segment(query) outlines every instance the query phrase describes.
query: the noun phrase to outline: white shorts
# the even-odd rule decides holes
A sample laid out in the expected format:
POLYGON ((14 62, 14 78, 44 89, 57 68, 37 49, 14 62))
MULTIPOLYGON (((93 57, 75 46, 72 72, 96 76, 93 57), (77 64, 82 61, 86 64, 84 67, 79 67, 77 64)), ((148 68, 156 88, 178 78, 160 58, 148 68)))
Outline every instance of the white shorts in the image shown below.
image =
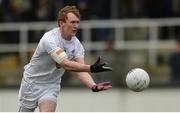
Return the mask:
POLYGON ((19 92, 19 107, 22 107, 31 109, 36 108, 39 104, 45 100, 50 100, 55 102, 56 103, 57 103, 57 99, 60 91, 60 86, 59 82, 51 84, 41 84, 27 81, 23 79, 22 80, 19 92))

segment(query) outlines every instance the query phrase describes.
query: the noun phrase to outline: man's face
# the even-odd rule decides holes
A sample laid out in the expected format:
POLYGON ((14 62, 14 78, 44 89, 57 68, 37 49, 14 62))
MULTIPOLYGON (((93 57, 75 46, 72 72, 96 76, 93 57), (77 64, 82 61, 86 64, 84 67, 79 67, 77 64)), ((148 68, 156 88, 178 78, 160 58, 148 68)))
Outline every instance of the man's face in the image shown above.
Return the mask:
POLYGON ((65 22, 61 22, 61 25, 60 25, 62 29, 62 34, 66 37, 64 38, 71 39, 71 37, 76 35, 79 25, 79 23, 80 21, 78 17, 72 13, 68 13, 67 16, 67 18, 65 22))

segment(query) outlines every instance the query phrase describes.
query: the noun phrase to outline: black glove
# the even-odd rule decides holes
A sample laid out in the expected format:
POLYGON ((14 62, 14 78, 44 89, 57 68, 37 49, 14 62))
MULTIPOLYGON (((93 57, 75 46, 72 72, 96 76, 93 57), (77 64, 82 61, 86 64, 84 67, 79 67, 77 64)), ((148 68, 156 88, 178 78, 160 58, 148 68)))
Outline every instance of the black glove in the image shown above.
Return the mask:
POLYGON ((111 82, 102 82, 100 83, 99 83, 95 85, 91 88, 93 92, 97 92, 105 90, 107 90, 112 87, 110 83, 111 82))
POLYGON ((91 64, 90 69, 91 73, 103 72, 106 71, 112 71, 112 68, 107 65, 107 63, 103 62, 100 57, 99 57, 96 62, 92 65, 91 64))

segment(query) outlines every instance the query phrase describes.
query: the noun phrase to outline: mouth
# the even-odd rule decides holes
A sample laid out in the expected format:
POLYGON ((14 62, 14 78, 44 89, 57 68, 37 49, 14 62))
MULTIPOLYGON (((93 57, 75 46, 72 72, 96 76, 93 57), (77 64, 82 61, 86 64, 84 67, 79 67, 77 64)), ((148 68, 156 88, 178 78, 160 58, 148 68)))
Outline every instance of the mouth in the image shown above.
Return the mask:
POLYGON ((73 30, 73 33, 77 33, 78 30, 74 29, 76 30, 73 30))

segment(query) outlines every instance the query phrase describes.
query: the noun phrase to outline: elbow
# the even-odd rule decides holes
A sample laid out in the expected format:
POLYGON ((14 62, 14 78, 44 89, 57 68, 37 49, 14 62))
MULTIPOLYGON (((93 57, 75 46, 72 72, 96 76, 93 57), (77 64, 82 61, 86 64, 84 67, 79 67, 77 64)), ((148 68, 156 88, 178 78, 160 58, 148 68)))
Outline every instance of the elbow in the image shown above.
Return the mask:
POLYGON ((63 65, 63 68, 68 71, 73 71, 73 70, 68 64, 64 64, 66 65, 63 65))
POLYGON ((71 65, 69 60, 66 60, 62 61, 61 65, 65 70, 70 71, 74 71, 71 65))

